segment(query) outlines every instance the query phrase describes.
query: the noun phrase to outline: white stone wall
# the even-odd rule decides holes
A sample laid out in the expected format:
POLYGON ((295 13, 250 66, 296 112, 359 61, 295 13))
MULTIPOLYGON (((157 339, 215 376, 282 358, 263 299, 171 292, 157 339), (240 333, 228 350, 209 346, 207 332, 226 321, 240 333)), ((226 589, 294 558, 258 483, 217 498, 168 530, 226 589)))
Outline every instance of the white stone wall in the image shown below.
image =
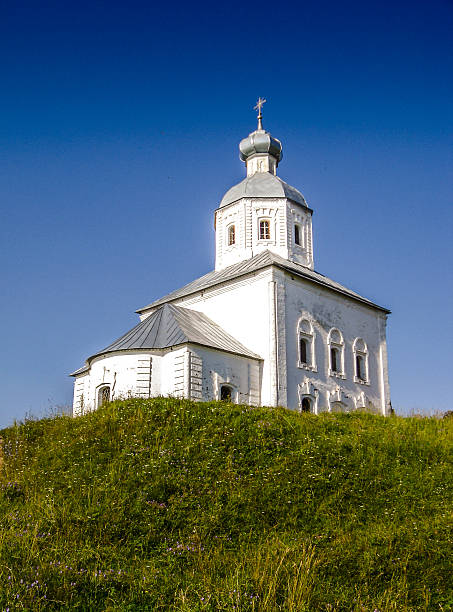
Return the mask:
POLYGON ((214 287, 199 294, 174 302, 181 306, 203 312, 248 348, 263 358, 260 400, 263 405, 282 405, 299 410, 301 396, 312 395, 317 411, 331 410, 343 404, 345 409, 366 408, 384 414, 388 414, 390 398, 388 380, 385 328, 386 316, 382 311, 363 305, 340 294, 276 269, 268 269, 231 282, 226 286, 214 287), (297 324, 303 315, 313 322, 316 371, 299 366, 297 324), (344 338, 344 377, 329 373, 328 333, 333 328, 339 328, 344 338), (353 345, 355 338, 361 338, 367 343, 368 378, 366 383, 357 382, 354 377, 355 371, 353 345))
MULTIPOLYGON (((276 405, 285 403, 285 397, 276 398, 275 376, 278 356, 280 356, 281 378, 283 383, 285 377, 283 356, 285 351, 281 336, 277 340, 274 332, 275 316, 274 307, 276 296, 274 285, 274 272, 270 268, 230 282, 222 286, 214 287, 192 296, 175 301, 176 305, 192 309, 204 313, 245 346, 264 360, 261 389, 261 402, 265 405, 276 405), (282 345, 277 349, 276 345, 278 340, 282 345)), ((277 315, 284 329, 284 305, 280 303, 280 310, 283 316, 277 315)), ((142 318, 148 317, 151 312, 143 313, 142 318)))
MULTIPOLYGON (((98 357, 93 361, 90 372, 78 376, 75 381, 74 414, 96 408, 98 388, 103 384, 111 385, 113 398, 132 396, 178 396, 207 401, 218 398, 219 385, 223 382, 232 385, 237 394, 237 401, 255 405, 285 406, 299 410, 302 396, 309 397, 315 411, 367 409, 387 415, 390 405, 385 332, 386 316, 380 311, 276 268, 268 268, 179 300, 175 304, 204 313, 249 349, 261 357, 263 362, 194 345, 188 345, 164 351, 124 352, 98 357), (299 364, 298 323, 302 316, 311 322, 314 334, 314 359, 313 368, 299 364), (344 375, 333 374, 329 369, 329 333, 332 328, 340 330, 344 341, 344 375), (367 344, 368 375, 366 383, 355 380, 354 347, 355 338, 362 338, 367 344)), ((142 318, 149 316, 150 310, 142 318)))
POLYGON ((288 382, 288 407, 298 409, 301 395, 306 394, 309 386, 316 391, 317 412, 331 410, 339 402, 343 402, 345 411, 360 408, 366 408, 382 414, 388 414, 390 406, 385 335, 385 314, 379 311, 303 280, 282 272, 285 284, 286 304, 286 359, 288 382), (312 322, 315 338, 315 370, 305 368, 299 364, 298 329, 298 321, 303 316, 312 322), (344 337, 344 377, 329 372, 329 355, 328 336, 332 328, 338 329, 344 337), (368 383, 361 383, 356 381, 353 346, 355 338, 362 338, 366 343, 368 350, 368 383))
POLYGON ((97 357, 92 361, 90 371, 76 377, 74 384, 74 391, 73 414, 76 415, 96 408, 98 401, 98 389, 104 385, 109 385, 111 392, 111 399, 131 396, 148 397, 154 394, 156 387, 155 377, 159 375, 161 357, 158 353, 144 352, 117 352, 97 357))
POLYGON ((286 223, 287 229, 288 259, 312 269, 314 268, 313 249, 312 222, 312 216, 311 212, 299 205, 288 200, 286 208, 286 223), (295 244, 295 225, 298 225, 300 232, 300 245, 295 244))
POLYGON ((221 384, 227 384, 233 388, 233 400, 237 403, 260 406, 261 366, 260 361, 232 354, 220 352, 206 347, 196 347, 192 345, 190 349, 192 353, 192 359, 198 357, 202 372, 202 386, 200 399, 206 401, 219 400, 221 384))
POLYGON ((74 395, 73 412, 75 416, 96 409, 99 404, 99 389, 107 384, 110 388, 110 400, 131 397, 173 396, 208 401, 219 399, 220 385, 225 382, 234 389, 236 400, 242 403, 259 405, 260 401, 261 369, 259 361, 194 345, 185 345, 164 351, 132 352, 119 352, 100 356, 93 360, 90 371, 76 377, 74 385, 74 395))

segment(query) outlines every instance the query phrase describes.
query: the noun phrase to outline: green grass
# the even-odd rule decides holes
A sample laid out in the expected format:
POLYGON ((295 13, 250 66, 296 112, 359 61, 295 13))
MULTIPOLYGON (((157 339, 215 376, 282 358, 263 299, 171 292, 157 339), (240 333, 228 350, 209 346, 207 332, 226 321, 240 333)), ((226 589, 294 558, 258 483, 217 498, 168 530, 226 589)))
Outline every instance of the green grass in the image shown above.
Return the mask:
POLYGON ((179 610, 183 611, 252 610, 379 612, 453 609, 451 566, 452 455, 453 419, 381 417, 364 414, 299 414, 286 410, 159 398, 118 401, 81 418, 59 417, 27 422, 1 431, 3 443, 0 483, 0 610, 179 610))

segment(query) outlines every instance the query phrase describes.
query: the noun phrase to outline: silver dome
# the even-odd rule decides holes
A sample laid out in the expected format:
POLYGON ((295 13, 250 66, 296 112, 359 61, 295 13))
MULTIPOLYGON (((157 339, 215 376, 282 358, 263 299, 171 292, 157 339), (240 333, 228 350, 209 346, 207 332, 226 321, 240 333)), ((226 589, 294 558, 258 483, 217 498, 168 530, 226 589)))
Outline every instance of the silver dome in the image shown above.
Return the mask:
POLYGON ((267 154, 271 155, 277 159, 277 164, 282 158, 282 146, 280 141, 264 130, 258 129, 253 132, 241 141, 239 146, 240 152, 240 159, 245 162, 250 157, 256 154, 267 154))

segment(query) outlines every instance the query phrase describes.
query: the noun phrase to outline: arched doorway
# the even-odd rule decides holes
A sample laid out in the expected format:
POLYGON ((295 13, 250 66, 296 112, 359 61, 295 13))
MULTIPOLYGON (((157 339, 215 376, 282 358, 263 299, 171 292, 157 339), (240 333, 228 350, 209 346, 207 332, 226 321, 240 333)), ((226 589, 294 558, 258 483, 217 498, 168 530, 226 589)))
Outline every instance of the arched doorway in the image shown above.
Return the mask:
POLYGON ((233 391, 231 386, 227 385, 222 385, 220 389, 220 399, 221 401, 232 402, 232 395, 233 391))
POLYGON ((308 397, 304 397, 302 400, 301 409, 302 412, 311 412, 311 402, 309 398, 308 397))

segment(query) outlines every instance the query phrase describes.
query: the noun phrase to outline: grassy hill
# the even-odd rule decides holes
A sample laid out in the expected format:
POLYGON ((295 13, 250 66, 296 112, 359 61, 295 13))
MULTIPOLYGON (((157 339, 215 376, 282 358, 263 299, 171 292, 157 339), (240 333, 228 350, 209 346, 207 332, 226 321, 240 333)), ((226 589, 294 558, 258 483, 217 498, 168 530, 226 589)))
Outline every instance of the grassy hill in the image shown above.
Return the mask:
POLYGON ((225 610, 346 611, 375 612, 453 609, 451 566, 452 455, 453 419, 381 417, 364 414, 316 416, 272 409, 158 398, 115 402, 96 412, 74 419, 67 416, 28 422, 1 431, 2 445, 0 480, 0 610, 154 610, 209 611, 225 610))

